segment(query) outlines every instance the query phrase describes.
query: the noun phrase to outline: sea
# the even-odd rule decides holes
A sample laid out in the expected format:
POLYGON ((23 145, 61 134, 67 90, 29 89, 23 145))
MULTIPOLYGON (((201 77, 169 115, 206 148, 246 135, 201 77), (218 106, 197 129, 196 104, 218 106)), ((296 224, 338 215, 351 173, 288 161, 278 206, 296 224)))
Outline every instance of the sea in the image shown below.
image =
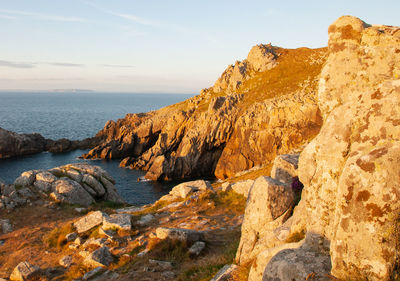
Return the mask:
MULTIPOLYGON (((184 100, 194 96, 190 94, 158 94, 77 92, 0 92, 0 127, 18 133, 39 133, 46 138, 55 139, 66 138, 72 140, 78 140, 93 136, 102 129, 107 121, 122 118, 128 113, 136 113, 152 111, 184 100)), ((48 169, 70 163, 84 162, 103 167, 116 181, 116 187, 120 194, 128 203, 138 206, 154 202, 167 193, 177 182, 167 182, 138 181, 138 178, 144 176, 145 172, 138 170, 132 170, 124 168, 119 168, 119 160, 90 160, 78 159, 78 157, 89 150, 77 150, 68 153, 54 154, 48 152, 8 159, 0 159, 0 178, 10 185, 24 171, 36 169, 48 169)))

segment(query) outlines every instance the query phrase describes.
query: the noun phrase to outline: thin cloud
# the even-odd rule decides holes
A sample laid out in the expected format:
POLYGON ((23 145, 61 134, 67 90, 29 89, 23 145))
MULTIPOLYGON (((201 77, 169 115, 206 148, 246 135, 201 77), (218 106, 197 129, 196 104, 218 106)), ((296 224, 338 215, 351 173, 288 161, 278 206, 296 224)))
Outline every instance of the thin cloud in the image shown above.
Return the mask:
POLYGON ((26 11, 16 10, 0 9, 0 13, 6 14, 5 17, 16 19, 16 16, 25 16, 40 20, 56 21, 67 22, 87 22, 88 20, 83 18, 75 17, 69 17, 56 15, 46 14, 39 13, 26 11))
POLYGON ((43 63, 41 64, 46 64, 54 66, 69 67, 83 67, 86 65, 80 64, 71 63, 55 62, 51 62, 49 63, 43 63))
POLYGON ((131 65, 126 65, 110 64, 102 64, 101 66, 105 67, 116 68, 131 68, 136 67, 131 65))
POLYGON ((0 67, 4 67, 19 68, 31 68, 35 67, 34 64, 26 63, 17 62, 9 61, 0 60, 0 67))
POLYGON ((18 19, 16 17, 8 15, 0 14, 0 18, 5 19, 9 19, 13 20, 18 19))

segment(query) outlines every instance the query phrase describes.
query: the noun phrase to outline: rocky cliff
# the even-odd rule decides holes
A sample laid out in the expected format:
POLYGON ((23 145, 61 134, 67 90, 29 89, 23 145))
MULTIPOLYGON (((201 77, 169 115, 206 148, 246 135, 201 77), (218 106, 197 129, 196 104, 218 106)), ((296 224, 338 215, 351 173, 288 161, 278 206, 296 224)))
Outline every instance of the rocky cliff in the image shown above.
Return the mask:
MULTIPOLYGON (((237 255, 237 262, 241 264, 252 263, 249 280, 303 280, 311 277, 317 280, 391 280, 394 271, 398 268, 400 191, 399 187, 400 137, 400 115, 398 109, 400 105, 400 27, 369 25, 357 18, 344 15, 329 27, 328 57, 320 75, 318 91, 318 103, 324 122, 319 134, 305 147, 300 156, 296 174, 304 185, 300 201, 291 218, 284 217, 270 218, 271 207, 264 198, 277 192, 279 184, 270 180, 255 184, 250 190, 242 231, 241 243, 237 255)), ((290 197, 290 189, 285 196, 290 197)))
POLYGON ((45 151, 55 152, 53 153, 65 152, 77 149, 84 149, 91 148, 95 146, 99 143, 99 138, 88 138, 81 141, 72 141, 65 139, 60 139, 56 141, 48 139, 46 139, 41 135, 37 133, 31 134, 19 134, 0 128, 0 158, 8 158, 17 156, 33 154, 38 153, 45 151))
POLYGON ((185 178, 216 176, 220 178, 230 177, 241 171, 257 166, 267 165, 278 154, 284 153, 309 141, 318 133, 322 120, 316 100, 317 77, 325 60, 326 49, 311 49, 303 48, 291 50, 267 45, 259 45, 252 48, 247 58, 228 67, 212 88, 202 90, 201 94, 181 103, 152 112, 140 114, 129 114, 124 118, 117 121, 109 121, 96 136, 103 139, 102 143, 83 156, 86 158, 122 159, 121 166, 147 170, 146 178, 154 180, 167 180, 185 178))

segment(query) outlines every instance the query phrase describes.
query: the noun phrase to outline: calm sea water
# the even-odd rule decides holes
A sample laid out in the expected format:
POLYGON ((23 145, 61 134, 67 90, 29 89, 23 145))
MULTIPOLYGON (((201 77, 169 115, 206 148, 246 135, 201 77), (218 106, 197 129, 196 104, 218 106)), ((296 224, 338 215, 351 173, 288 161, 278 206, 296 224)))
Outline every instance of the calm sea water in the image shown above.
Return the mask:
MULTIPOLYGON (((50 139, 66 138, 71 139, 81 139, 93 136, 101 129, 108 120, 116 120, 123 117, 128 113, 138 113, 157 109, 189 98, 192 95, 172 94, 122 94, 98 93, 0 93, 0 127, 19 133, 28 133, 37 132, 50 139)), ((137 178, 145 174, 141 171, 118 168, 119 161, 89 160, 81 160, 76 158, 87 151, 78 150, 68 153, 59 154, 43 153, 10 159, 0 159, 0 178, 11 184, 23 171, 35 169, 47 169, 70 163, 85 162, 101 166, 116 179, 116 187, 127 202, 136 205, 141 205, 153 202, 168 192, 174 183, 137 182, 137 178)))

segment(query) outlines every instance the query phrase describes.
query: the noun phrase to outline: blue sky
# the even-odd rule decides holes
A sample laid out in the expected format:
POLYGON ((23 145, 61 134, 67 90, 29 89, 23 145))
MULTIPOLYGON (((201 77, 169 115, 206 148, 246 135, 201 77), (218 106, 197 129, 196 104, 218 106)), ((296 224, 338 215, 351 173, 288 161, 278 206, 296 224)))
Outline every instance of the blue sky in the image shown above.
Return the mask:
POLYGON ((87 89, 114 92, 147 92, 198 93, 200 89, 211 86, 228 64, 245 58, 252 45, 266 43, 289 48, 305 46, 312 48, 326 46, 328 26, 339 16, 349 14, 359 17, 368 23, 375 24, 400 25, 400 1, 340 1, 274 1, 196 0, 146 0, 34 0, 0 0, 0 90, 12 90, 87 89))

